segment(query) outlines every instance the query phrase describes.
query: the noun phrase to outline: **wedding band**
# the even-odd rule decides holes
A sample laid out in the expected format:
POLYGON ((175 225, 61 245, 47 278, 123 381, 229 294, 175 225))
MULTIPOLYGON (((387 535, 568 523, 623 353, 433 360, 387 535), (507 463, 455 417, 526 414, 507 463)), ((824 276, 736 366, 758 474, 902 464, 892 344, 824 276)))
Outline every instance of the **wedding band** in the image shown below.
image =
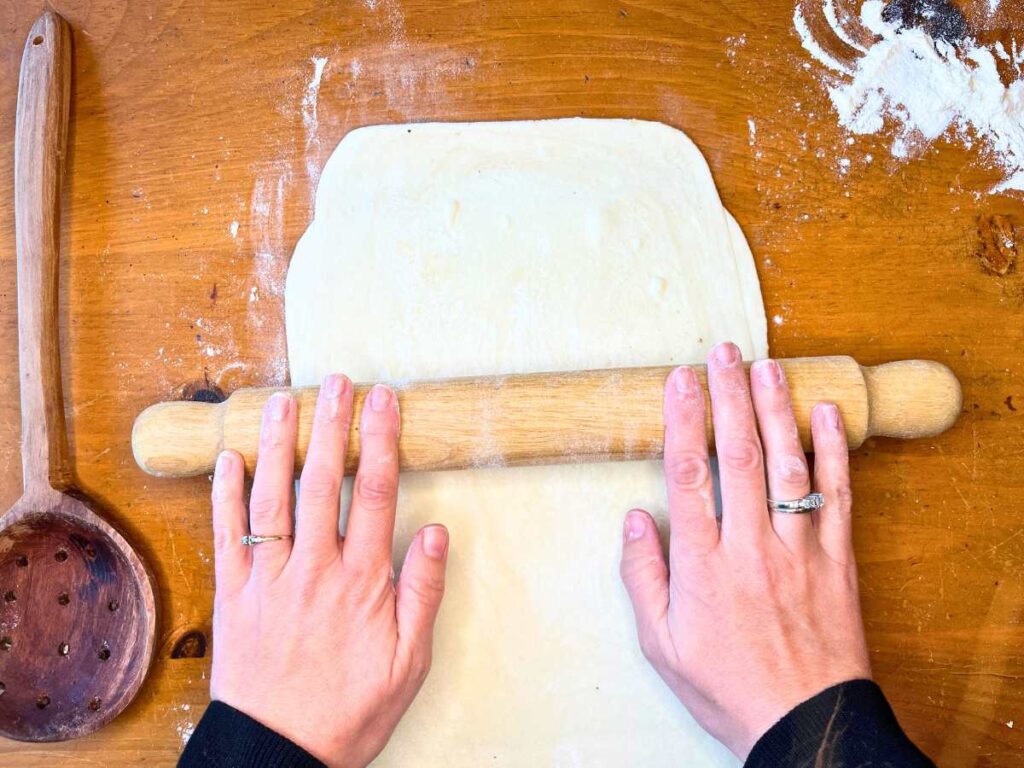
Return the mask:
POLYGON ((255 546, 262 543, 294 538, 289 534, 283 534, 281 535, 245 535, 241 537, 241 543, 245 546, 255 546))
POLYGON ((825 499, 823 493, 815 492, 807 495, 799 499, 780 501, 769 499, 768 506, 770 511, 786 514, 803 514, 821 509, 824 505, 825 499))

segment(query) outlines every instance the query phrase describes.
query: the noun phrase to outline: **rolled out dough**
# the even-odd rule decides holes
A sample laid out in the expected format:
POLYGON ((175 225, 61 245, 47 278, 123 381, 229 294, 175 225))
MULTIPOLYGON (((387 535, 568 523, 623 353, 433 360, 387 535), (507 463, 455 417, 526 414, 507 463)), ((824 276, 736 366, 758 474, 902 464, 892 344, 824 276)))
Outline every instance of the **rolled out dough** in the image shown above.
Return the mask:
MULTIPOLYGON (((751 254, 740 229, 721 205, 707 165, 685 134, 657 122, 569 119, 532 122, 391 125, 359 129, 345 136, 320 177, 314 221, 297 246, 287 279, 287 334, 293 385, 313 384, 334 370, 364 381, 623 366, 698 362, 715 342, 732 338, 749 358, 767 355, 766 322, 751 254)), ((443 522, 452 531, 448 586, 437 629, 433 672, 376 766, 417 768, 690 766, 735 765, 735 760, 693 722, 639 654, 629 604, 617 574, 624 511, 642 505, 664 519, 662 476, 656 461, 582 466, 514 468, 486 467, 462 472, 407 474, 402 478, 396 539, 396 568, 414 531, 427 522, 443 522)))

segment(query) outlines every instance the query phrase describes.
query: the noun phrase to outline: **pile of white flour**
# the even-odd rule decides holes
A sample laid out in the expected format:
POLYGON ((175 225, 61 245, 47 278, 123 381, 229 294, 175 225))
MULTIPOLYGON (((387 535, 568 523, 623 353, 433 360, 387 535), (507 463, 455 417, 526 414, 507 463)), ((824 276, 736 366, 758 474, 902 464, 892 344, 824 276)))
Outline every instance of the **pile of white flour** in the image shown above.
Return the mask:
POLYGON ((834 0, 825 0, 823 16, 839 41, 857 52, 857 58, 849 63, 828 52, 829 41, 815 38, 801 5, 794 11, 794 26, 805 49, 829 71, 823 78, 841 125, 854 134, 878 134, 889 124, 895 131, 891 154, 898 159, 908 158, 912 149, 923 147, 942 137, 961 142, 969 148, 978 143, 983 159, 1003 170, 1004 178, 990 192, 1024 191, 1024 48, 1013 41, 1008 48, 1000 42, 984 46, 969 36, 955 42, 935 38, 921 27, 903 28, 884 19, 882 0, 867 0, 860 7, 860 24, 875 36, 873 43, 863 44, 868 35, 843 27, 836 15, 834 0), (1009 85, 999 76, 998 59, 1003 62, 1003 70, 1011 73, 1009 85))

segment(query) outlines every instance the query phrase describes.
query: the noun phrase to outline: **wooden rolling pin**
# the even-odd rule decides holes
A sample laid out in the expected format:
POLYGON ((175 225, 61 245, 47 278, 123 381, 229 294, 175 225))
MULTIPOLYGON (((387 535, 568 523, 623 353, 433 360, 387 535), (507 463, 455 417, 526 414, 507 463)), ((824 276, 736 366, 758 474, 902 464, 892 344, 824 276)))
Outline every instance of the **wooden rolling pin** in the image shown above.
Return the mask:
MULTIPOLYGON (((650 367, 562 373, 547 373, 422 381, 395 386, 401 409, 400 464, 404 471, 464 469, 473 467, 568 463, 659 458, 663 449, 662 399, 664 382, 673 367, 650 367)), ((835 402, 843 413, 850 448, 858 447, 869 437, 919 438, 938 435, 953 425, 960 412, 962 396, 958 380, 948 368, 934 361, 909 360, 862 368, 852 357, 834 357, 779 360, 787 376, 803 446, 810 451, 810 412, 821 401, 835 402)), ((132 438, 134 456, 142 470, 161 477, 184 477, 211 473, 219 451, 232 448, 241 454, 250 473, 255 464, 263 403, 278 389, 239 389, 222 403, 168 402, 151 406, 136 418, 132 438)), ((296 464, 300 469, 309 443, 317 386, 289 390, 297 400, 299 425, 296 464)), ((354 418, 346 458, 346 473, 353 474, 359 459, 358 420, 354 418)), ((357 385, 355 395, 357 415, 371 385, 357 385)), ((697 369, 706 391, 706 373, 703 367, 697 369)), ((708 419, 709 446, 714 446, 708 419)))

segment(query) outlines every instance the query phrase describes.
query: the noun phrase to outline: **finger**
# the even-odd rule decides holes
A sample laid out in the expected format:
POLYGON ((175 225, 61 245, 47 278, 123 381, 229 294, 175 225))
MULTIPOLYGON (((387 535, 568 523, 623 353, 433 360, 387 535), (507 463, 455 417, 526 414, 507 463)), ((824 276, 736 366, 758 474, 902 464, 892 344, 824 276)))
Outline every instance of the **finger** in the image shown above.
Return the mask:
POLYGON ((664 394, 664 418, 665 426, 664 467, 670 516, 670 564, 674 574, 687 554, 706 554, 718 543, 719 537, 706 437, 704 391, 694 371, 686 367, 679 367, 668 377, 664 394))
MULTIPOLYGON (((800 442, 790 396, 783 369, 773 360, 761 360, 751 366, 751 389, 753 402, 758 421, 767 469, 768 497, 777 500, 796 500, 810 493, 810 478, 806 457, 800 442)), ((807 514, 790 514, 778 512, 770 514, 771 526, 791 551, 804 551, 816 542, 811 516, 807 514)))
POLYGON ((830 557, 838 562, 852 562, 854 557, 852 539, 852 510, 847 440, 841 415, 837 406, 829 403, 820 403, 812 410, 812 435, 815 453, 814 471, 816 489, 825 496, 824 506, 817 514, 817 526, 819 542, 830 557))
POLYGON ((396 601, 396 612, 398 635, 398 653, 422 675, 426 674, 432 654, 433 629, 444 591, 446 565, 449 541, 448 530, 440 525, 431 525, 420 530, 409 547, 397 586, 396 601))
POLYGON ((399 416, 397 398, 387 386, 375 385, 368 395, 362 409, 360 430, 361 454, 359 466, 355 480, 343 554, 344 561, 358 568, 390 568, 398 483, 398 450, 399 416))
POLYGON ((723 343, 715 347, 708 359, 708 374, 723 507, 722 518, 722 540, 759 544, 770 530, 767 507, 762 449, 757 433, 754 413, 749 393, 748 384, 739 349, 732 343, 723 343))
POLYGON ((302 556, 302 562, 318 561, 339 555, 340 492, 344 474, 345 455, 352 414, 352 386, 348 378, 339 373, 325 378, 316 403, 312 431, 305 464, 301 475, 296 513, 296 529, 294 551, 302 556))
MULTIPOLYGON (((291 505, 297 423, 294 399, 286 392, 277 392, 269 398, 264 407, 258 453, 250 501, 249 526, 252 534, 272 536, 292 534, 291 505)), ((260 543, 252 548, 253 571, 257 578, 272 580, 280 573, 287 561, 291 550, 291 539, 260 543)))
POLYGON ((642 510, 631 510, 626 517, 623 533, 623 549, 620 567, 620 573, 634 611, 641 648, 649 659, 656 655, 665 626, 665 621, 669 603, 669 576, 655 522, 648 513, 642 510))
POLYGON ((214 541, 216 590, 220 594, 235 592, 243 586, 249 578, 252 564, 249 549, 241 543, 241 538, 249 532, 244 493, 244 472, 242 458, 233 451, 223 451, 217 460, 211 494, 214 541))

